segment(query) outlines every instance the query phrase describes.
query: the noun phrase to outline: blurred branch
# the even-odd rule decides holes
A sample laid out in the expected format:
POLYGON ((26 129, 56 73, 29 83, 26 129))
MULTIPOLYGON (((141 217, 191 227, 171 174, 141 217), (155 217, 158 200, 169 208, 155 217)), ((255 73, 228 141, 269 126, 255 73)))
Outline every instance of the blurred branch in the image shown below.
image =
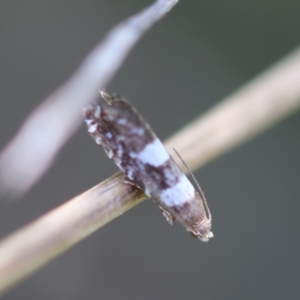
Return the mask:
POLYGON ((164 16, 179 0, 158 0, 146 9, 121 23, 111 30, 104 40, 92 51, 72 77, 62 86, 52 94, 28 116, 19 132, 0 154, 0 193, 12 196, 18 196, 27 191, 43 174, 50 166, 61 147, 78 128, 82 121, 81 108, 85 105, 98 97, 98 91, 106 86, 118 70, 132 48, 145 32, 164 16))
MULTIPOLYGON (((165 146, 169 149, 176 148, 191 168, 195 169, 232 148, 246 141, 282 120, 300 108, 300 48, 296 51, 232 95, 168 140, 165 146)), ((124 183, 122 174, 118 173, 105 181, 45 215, 22 229, 3 240, 0 244, 0 294, 31 274, 99 228, 145 199, 143 192, 132 186, 124 183)))

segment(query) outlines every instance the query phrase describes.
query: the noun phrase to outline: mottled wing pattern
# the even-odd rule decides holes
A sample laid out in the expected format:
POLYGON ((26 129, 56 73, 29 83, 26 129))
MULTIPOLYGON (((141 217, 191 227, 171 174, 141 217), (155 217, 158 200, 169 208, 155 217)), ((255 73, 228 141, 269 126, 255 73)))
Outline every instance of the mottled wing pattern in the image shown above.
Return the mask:
POLYGON ((89 132, 99 146, 100 144, 105 152, 126 175, 132 181, 139 187, 161 207, 169 223, 176 219, 183 223, 186 228, 202 240, 206 241, 213 235, 210 231, 211 225, 210 213, 207 213, 203 200, 195 190, 190 182, 182 172, 153 132, 150 127, 136 110, 124 99, 119 96, 110 96, 106 93, 102 93, 102 97, 106 100, 101 100, 101 105, 93 104, 85 108, 85 119, 89 132))

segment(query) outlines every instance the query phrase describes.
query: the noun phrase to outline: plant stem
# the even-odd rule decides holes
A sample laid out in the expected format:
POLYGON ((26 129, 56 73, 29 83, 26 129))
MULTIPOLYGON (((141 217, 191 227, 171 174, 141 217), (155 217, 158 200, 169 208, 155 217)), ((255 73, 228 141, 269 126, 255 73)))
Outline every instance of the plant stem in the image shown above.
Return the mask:
MULTIPOLYGON (((292 54, 229 97, 198 119, 176 134, 166 142, 166 147, 170 149, 175 148, 185 160, 191 169, 195 169, 229 150, 246 141, 282 120, 300 108, 300 48, 292 54)), ((142 201, 146 198, 142 191, 123 181, 123 173, 117 173, 110 178, 48 213, 0 242, 0 294, 5 292, 14 285, 34 272, 87 236, 104 225, 142 201)))

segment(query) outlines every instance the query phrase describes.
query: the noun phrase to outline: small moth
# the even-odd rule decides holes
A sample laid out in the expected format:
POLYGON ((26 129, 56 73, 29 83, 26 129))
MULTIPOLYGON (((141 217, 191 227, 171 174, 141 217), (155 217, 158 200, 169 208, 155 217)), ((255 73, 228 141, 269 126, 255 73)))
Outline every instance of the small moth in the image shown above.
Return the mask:
POLYGON ((85 120, 90 134, 98 145, 102 146, 107 155, 125 174, 128 179, 135 185, 144 191, 147 196, 152 199, 158 204, 167 220, 171 225, 175 219, 180 221, 192 235, 203 241, 207 241, 214 236, 211 230, 211 215, 205 197, 199 186, 200 194, 196 191, 191 183, 183 173, 157 137, 151 129, 149 125, 129 102, 123 98, 117 95, 111 96, 105 92, 100 92, 102 97, 105 101, 101 100, 101 105, 95 104, 87 106, 84 110, 85 120))

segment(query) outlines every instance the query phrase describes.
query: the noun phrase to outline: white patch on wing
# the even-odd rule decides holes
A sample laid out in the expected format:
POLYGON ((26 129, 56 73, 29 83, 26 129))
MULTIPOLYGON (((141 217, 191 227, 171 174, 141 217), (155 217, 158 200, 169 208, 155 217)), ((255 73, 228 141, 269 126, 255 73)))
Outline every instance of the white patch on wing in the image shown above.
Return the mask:
POLYGON ((157 167, 161 165, 166 162, 169 158, 170 157, 168 153, 160 141, 160 140, 156 139, 151 143, 147 144, 145 148, 140 152, 136 155, 137 159, 138 159, 145 164, 149 164, 153 166, 157 167))
POLYGON ((86 119, 85 121, 88 126, 92 125, 90 124, 95 120, 92 119, 86 119))
POLYGON ((133 180, 133 170, 131 169, 127 169, 127 177, 132 180, 133 180))
POLYGON ((102 140, 101 137, 97 137, 99 136, 95 137, 95 142, 99 145, 100 145, 102 140))
POLYGON ((182 205, 186 202, 190 201, 194 196, 195 192, 194 188, 188 179, 183 173, 182 176, 179 182, 175 185, 174 186, 162 191, 160 199, 165 203, 166 206, 182 205))
POLYGON ((149 189, 146 187, 144 191, 145 194, 150 198, 151 197, 151 193, 149 189))
POLYGON ((97 105, 96 110, 94 111, 94 115, 97 119, 98 118, 100 117, 101 107, 99 105, 97 105))
POLYGON ((123 150, 121 145, 118 145, 117 155, 120 157, 122 156, 123 150))
POLYGON ((110 139, 112 138, 112 133, 111 132, 107 132, 106 135, 107 138, 110 139))
POLYGON ((110 159, 113 157, 113 151, 110 149, 107 154, 110 159))
POLYGON ((117 166, 123 171, 124 171, 121 165, 122 161, 118 158, 114 158, 114 161, 117 166))
POLYGON ((167 180, 167 181, 170 185, 172 182, 176 182, 176 180, 177 176, 175 176, 173 171, 171 168, 171 170, 168 168, 167 167, 164 171, 164 175, 167 180))
POLYGON ((94 124, 89 126, 88 128, 88 132, 93 133, 97 130, 97 128, 98 124, 96 123, 94 124))
POLYGON ((140 128, 132 128, 131 132, 138 135, 144 135, 145 131, 143 128, 139 127, 140 128))
POLYGON ((119 123, 117 124, 124 125, 127 123, 127 119, 123 118, 119 119, 118 120, 117 122, 119 123))

